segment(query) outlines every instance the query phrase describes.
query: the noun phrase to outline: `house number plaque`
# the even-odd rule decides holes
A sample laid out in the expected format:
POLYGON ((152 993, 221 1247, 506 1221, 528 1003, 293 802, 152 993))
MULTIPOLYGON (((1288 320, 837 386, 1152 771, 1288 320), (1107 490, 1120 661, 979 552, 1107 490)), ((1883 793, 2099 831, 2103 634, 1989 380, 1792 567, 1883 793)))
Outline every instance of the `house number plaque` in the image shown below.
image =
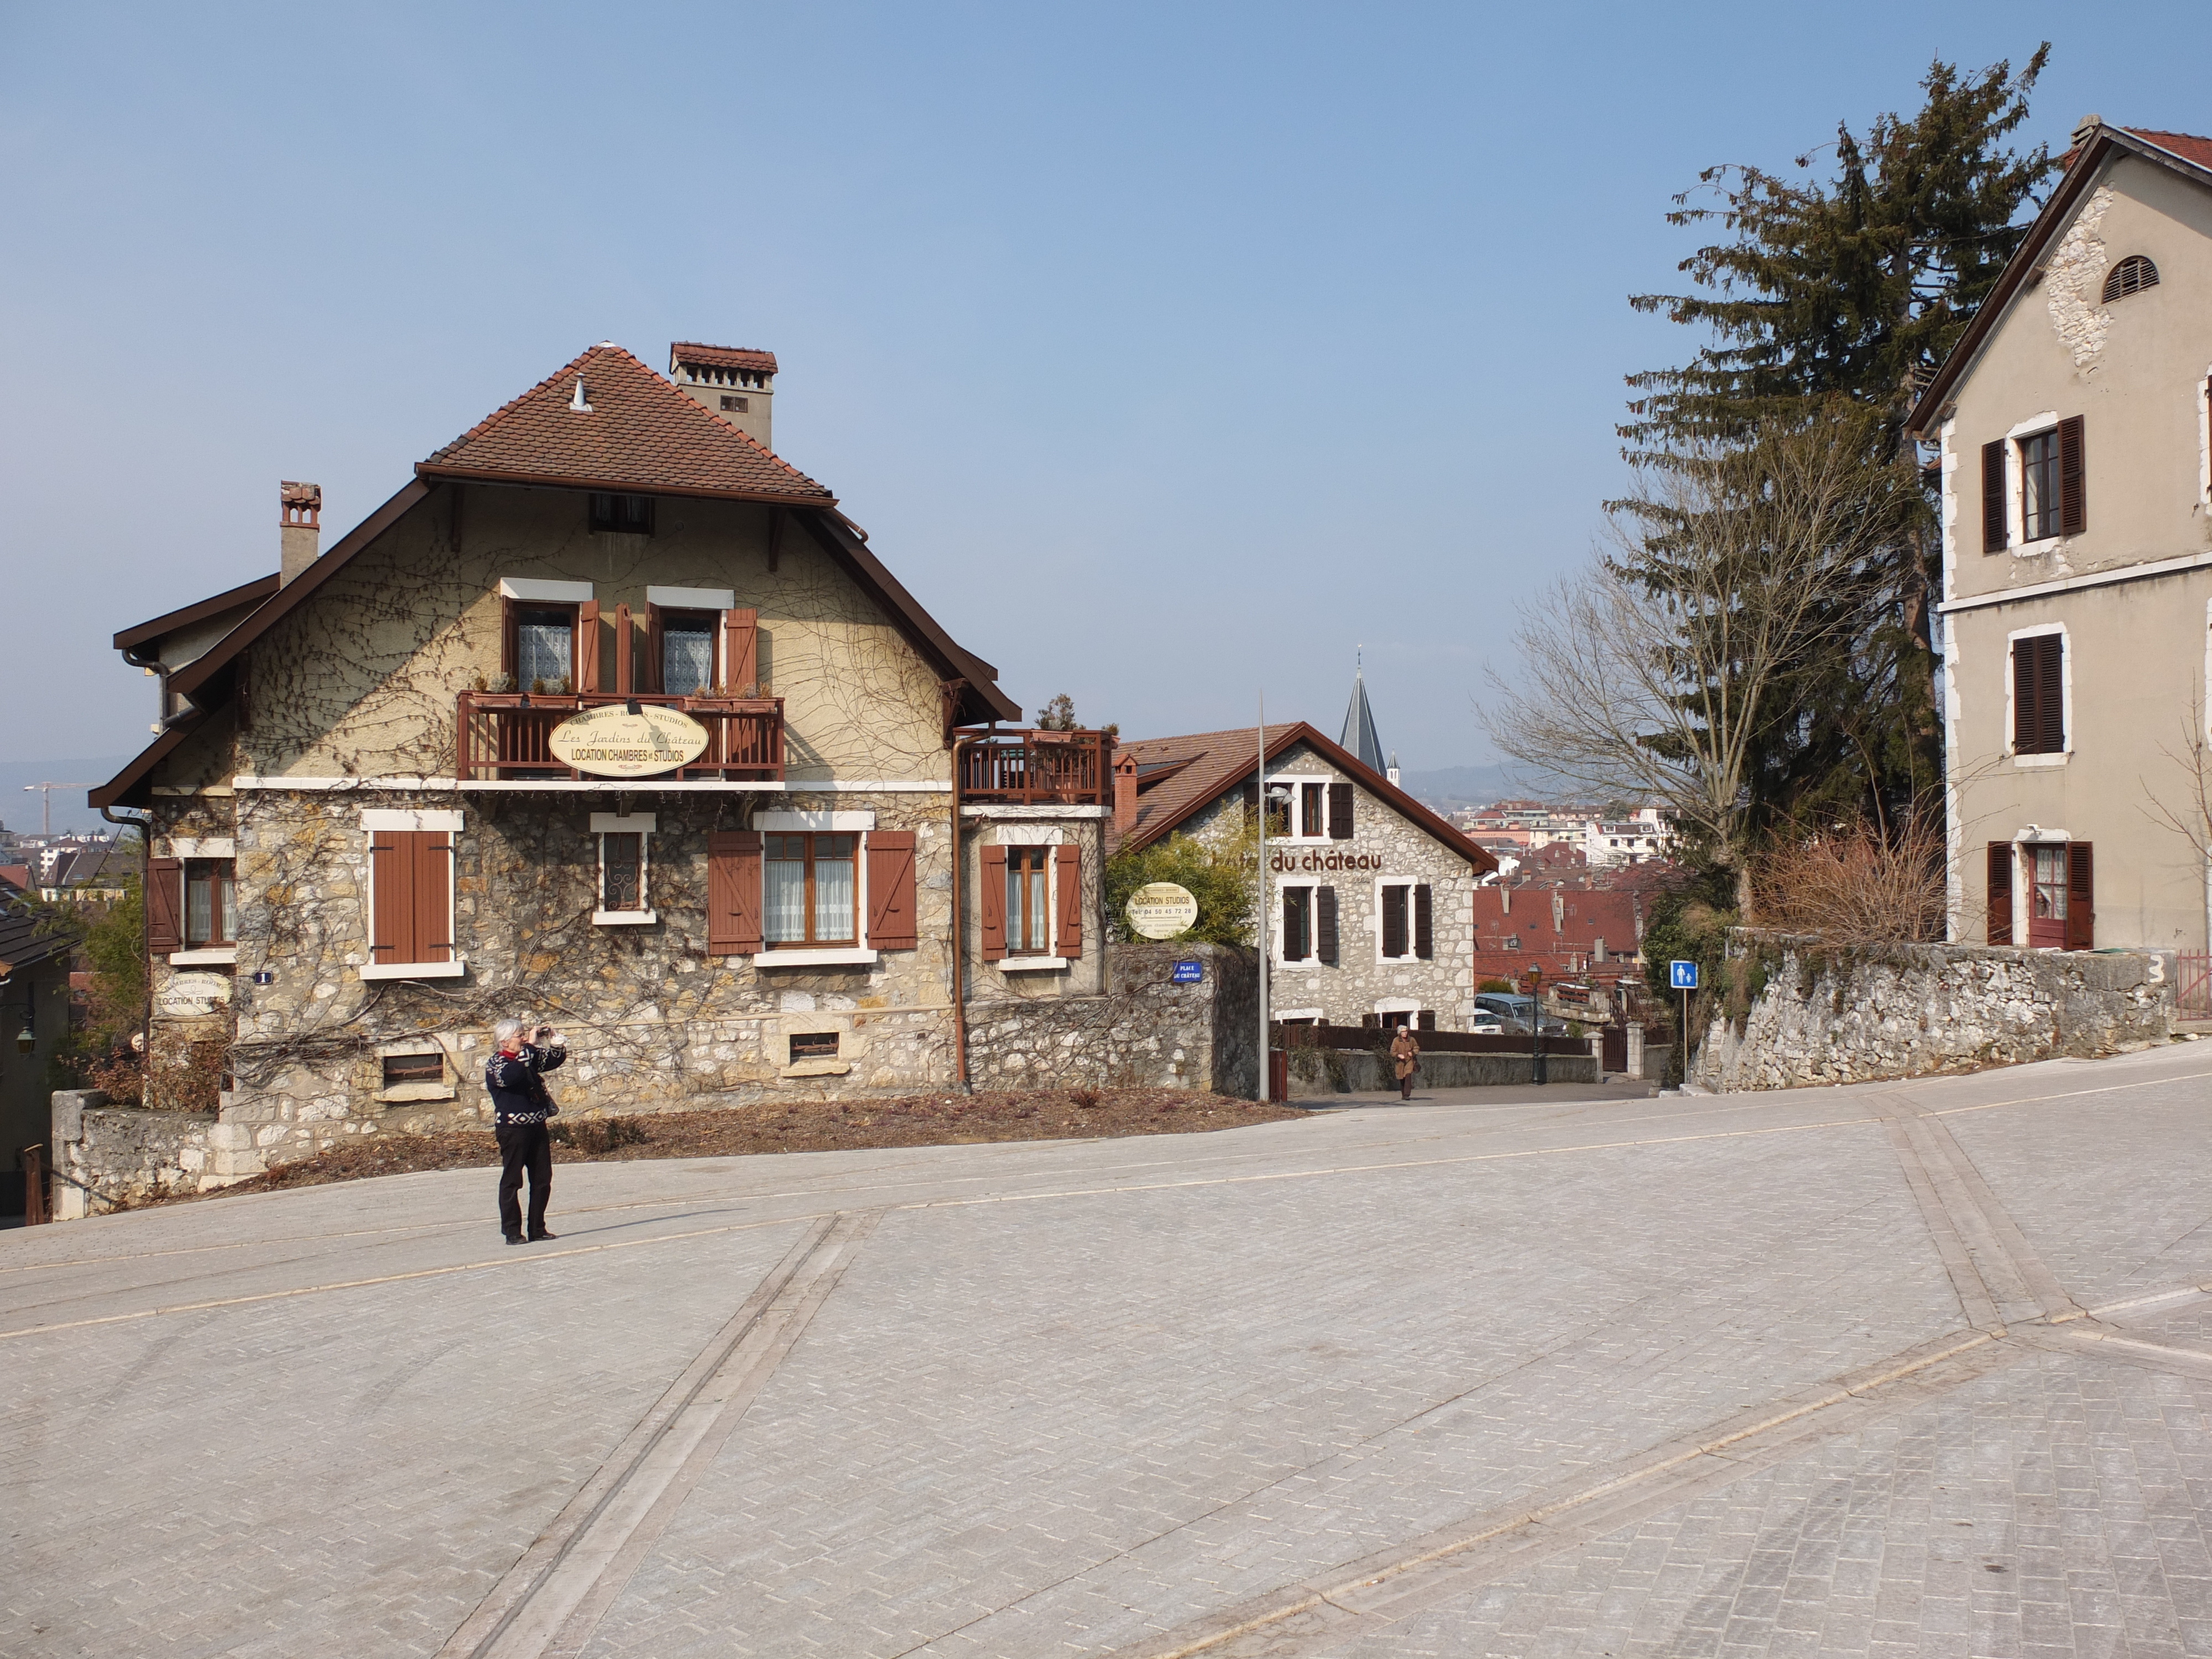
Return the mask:
POLYGON ((708 735, 703 726, 678 710, 644 704, 633 714, 624 704, 613 703, 586 710, 562 722, 548 735, 548 748, 556 759, 581 773, 609 777, 640 777, 668 772, 694 761, 708 746, 708 735))

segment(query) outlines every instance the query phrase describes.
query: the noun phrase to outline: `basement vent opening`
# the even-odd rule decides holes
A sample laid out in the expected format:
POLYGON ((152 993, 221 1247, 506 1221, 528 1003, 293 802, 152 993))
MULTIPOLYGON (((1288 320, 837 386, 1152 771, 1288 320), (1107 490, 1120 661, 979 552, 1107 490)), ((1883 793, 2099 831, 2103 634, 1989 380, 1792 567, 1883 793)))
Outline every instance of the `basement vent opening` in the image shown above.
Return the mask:
POLYGON ((2144 256, 2129 256, 2119 262, 2108 274, 2102 289, 2102 302, 2108 303, 2157 285, 2160 279, 2155 264, 2144 256))
POLYGON ((385 1056, 382 1061, 383 1084, 386 1087, 427 1083, 435 1084, 444 1082, 444 1059, 441 1053, 385 1056))
POLYGON ((793 1034, 789 1040, 790 1060, 794 1063, 804 1060, 836 1058, 838 1054, 839 1033, 831 1031, 814 1034, 793 1034))

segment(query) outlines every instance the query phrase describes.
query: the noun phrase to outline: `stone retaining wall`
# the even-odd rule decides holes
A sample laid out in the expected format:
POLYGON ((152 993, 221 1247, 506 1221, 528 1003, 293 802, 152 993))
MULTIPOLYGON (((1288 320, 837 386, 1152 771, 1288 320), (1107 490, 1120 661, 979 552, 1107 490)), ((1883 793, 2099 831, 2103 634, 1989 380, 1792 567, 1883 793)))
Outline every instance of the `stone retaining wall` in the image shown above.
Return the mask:
POLYGON ((973 1002, 967 1008, 969 1077, 977 1090, 1071 1086, 1191 1088, 1249 1099, 1257 1093, 1257 957, 1249 951, 1209 945, 1116 944, 1108 951, 1109 989, 1103 996, 973 1002), (1177 962, 1198 962, 1203 976, 1195 983, 1176 983, 1172 973, 1177 962))
POLYGON ((105 1096, 98 1091, 62 1091, 52 1094, 54 1214, 57 1220, 77 1218, 159 1196, 200 1190, 209 1169, 210 1133, 219 1127, 214 1115, 105 1106, 105 1096))
POLYGON ((1720 1091, 1749 1091, 1902 1078, 2061 1057, 2106 1054, 2167 1041, 2173 1006, 2173 963, 2160 952, 2056 952, 1972 945, 1911 945, 1841 948, 1809 938, 1738 930, 1731 935, 1730 973, 1739 975, 1750 1005, 1741 1022, 1724 1017, 1712 1020, 1692 1068, 1697 1083, 1720 1091))

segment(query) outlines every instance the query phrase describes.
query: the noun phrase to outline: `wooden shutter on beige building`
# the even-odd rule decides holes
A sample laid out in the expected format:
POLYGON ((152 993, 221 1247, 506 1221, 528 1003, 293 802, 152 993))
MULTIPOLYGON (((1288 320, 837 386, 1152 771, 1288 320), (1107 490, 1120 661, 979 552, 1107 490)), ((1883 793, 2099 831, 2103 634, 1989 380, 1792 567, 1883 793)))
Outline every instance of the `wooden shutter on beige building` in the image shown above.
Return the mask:
POLYGON ((380 966, 447 963, 453 959, 451 915, 451 840, 447 831, 375 830, 371 831, 372 960, 380 966))
POLYGON ((2013 941, 2014 910, 2013 885, 2015 854, 2011 842, 1990 842, 1986 846, 1987 898, 1986 909, 1986 942, 1992 945, 2010 945, 2013 941))
POLYGON ((1350 782, 1332 782, 1328 787, 1328 833, 1331 839, 1340 841, 1352 840, 1354 831, 1354 787, 1350 782))
POLYGON ((1316 886, 1315 908, 1316 956, 1323 964, 1337 966, 1340 952, 1338 896, 1334 885, 1316 886))
POLYGON ((757 831, 719 831, 710 833, 708 853, 708 955, 754 954, 763 948, 762 909, 762 836, 757 831))
POLYGON ((919 947, 916 914, 915 837, 912 832, 869 831, 866 837, 866 873, 869 909, 867 945, 878 950, 911 950, 919 947))
POLYGON ((2010 442, 2002 439, 1982 446, 1982 496, 1984 516, 1984 552, 1993 553, 2005 550, 2008 544, 2007 466, 2010 442))
POLYGON ((1070 958, 1079 956, 1083 950, 1083 919, 1081 847, 1063 843, 1054 849, 1054 884, 1057 908, 1058 955, 1070 958))
POLYGON ((1432 887, 1424 883, 1413 888, 1414 956, 1425 960, 1433 959, 1433 908, 1432 887))
POLYGON ((732 608, 723 612, 723 661, 720 683, 734 694, 747 694, 757 689, 759 678, 757 664, 757 610, 753 608, 732 608))
POLYGON ((1006 955, 1006 921, 1007 849, 994 844, 981 848, 979 908, 981 956, 988 961, 1003 960, 1006 955))
POLYGON ((574 687, 579 694, 599 691, 602 635, 599 609, 597 600, 586 600, 578 605, 574 626, 574 687))
POLYGON ((2060 533, 2066 536, 2079 535, 2086 530, 2086 481, 2085 423, 2082 416, 2073 416, 2058 422, 2060 533))
POLYGON ((182 905, 183 863, 180 859, 152 859, 148 863, 144 898, 149 952, 159 955, 183 949, 182 905))
POLYGON ((2067 845, 2067 872, 2068 892, 2064 949, 2087 951, 2094 949, 2094 904, 2093 844, 2087 842, 2069 842, 2067 845))
POLYGON ((2064 665, 2064 635, 2045 633, 2014 641, 2014 752, 2020 754, 2057 754, 2065 750, 2063 682, 2064 665))

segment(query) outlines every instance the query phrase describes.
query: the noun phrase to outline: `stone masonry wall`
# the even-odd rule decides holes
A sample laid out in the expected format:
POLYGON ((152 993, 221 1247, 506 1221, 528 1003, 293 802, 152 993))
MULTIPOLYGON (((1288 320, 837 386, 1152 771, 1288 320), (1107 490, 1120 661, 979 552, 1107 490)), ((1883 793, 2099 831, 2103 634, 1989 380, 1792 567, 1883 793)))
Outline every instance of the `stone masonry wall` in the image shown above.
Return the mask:
POLYGON ((972 1003, 967 1013, 970 1081, 978 1090, 1074 1085, 1186 1087, 1245 1098, 1256 1095, 1257 978, 1254 952, 1211 945, 1116 944, 1108 951, 1109 988, 1105 995, 1044 1001, 1012 999, 972 1003), (1172 967, 1178 961, 1200 962, 1204 976, 1198 983, 1175 983, 1172 967))
POLYGON ((1893 1079, 2060 1057, 2105 1054, 2167 1040, 2173 1004, 2170 959, 2155 952, 2064 953, 1966 945, 1901 945, 1845 950, 1815 939, 1741 931, 1731 936, 1732 970, 1744 975, 1751 1005, 1741 1024, 1724 1018, 1712 1021, 1694 1065, 1694 1079, 1709 1089, 1745 1091, 1893 1079))
POLYGON ((54 1212, 57 1219, 74 1219, 159 1196, 198 1190, 210 1163, 210 1134, 216 1126, 213 1115, 108 1107, 99 1091, 62 1091, 52 1095, 54 1212))

